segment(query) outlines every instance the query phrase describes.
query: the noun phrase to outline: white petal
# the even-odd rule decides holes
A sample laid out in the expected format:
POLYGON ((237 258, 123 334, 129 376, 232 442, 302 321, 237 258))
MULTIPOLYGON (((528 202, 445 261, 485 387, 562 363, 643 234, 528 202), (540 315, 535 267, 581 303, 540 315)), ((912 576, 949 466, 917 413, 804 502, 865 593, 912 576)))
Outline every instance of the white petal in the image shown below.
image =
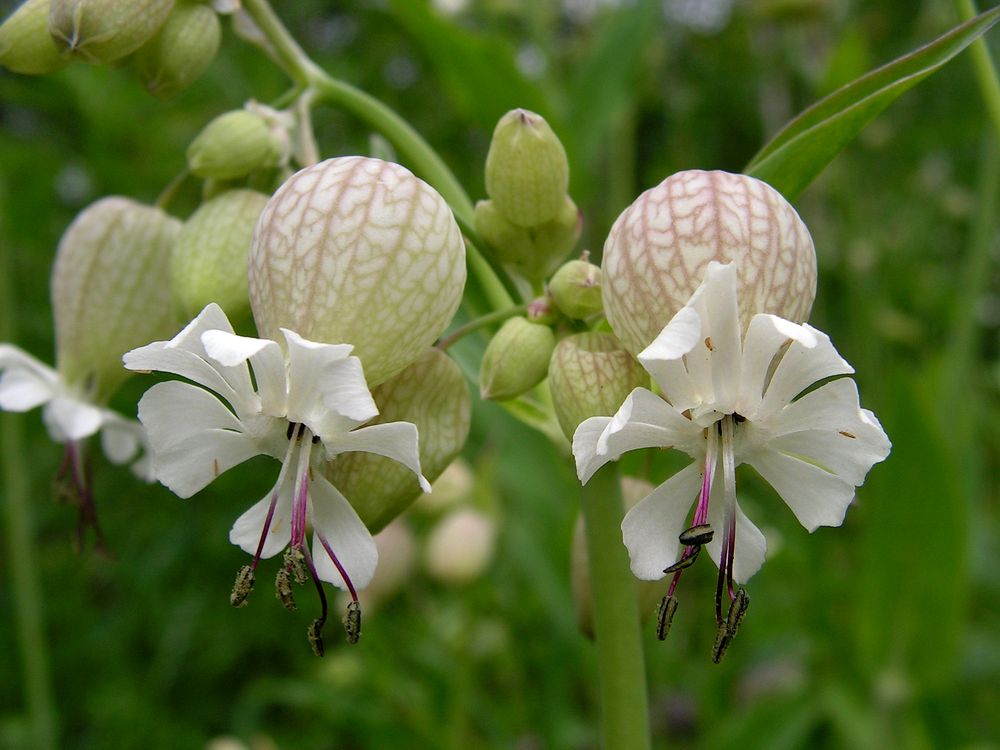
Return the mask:
MULTIPOLYGON (((766 540, 757 526, 752 523, 742 510, 737 502, 735 507, 736 519, 736 543, 733 564, 733 578, 738 583, 744 583, 759 570, 766 558, 766 540)), ((715 492, 713 487, 713 501, 709 509, 709 521, 715 531, 713 539, 705 548, 718 567, 720 563, 722 542, 724 537, 725 511, 724 503, 715 501, 715 492)), ((717 489, 722 490, 721 474, 717 489)), ((718 495, 721 502, 722 493, 718 495)))
POLYGON ((811 532, 820 526, 840 526, 855 493, 853 484, 818 467, 794 457, 773 451, 763 450, 746 457, 745 462, 752 466, 779 494, 805 528, 811 532))
POLYGON ((236 367, 249 361, 252 366, 257 388, 265 413, 274 416, 286 416, 286 393, 287 387, 284 357, 278 343, 272 340, 241 336, 222 330, 209 330, 202 334, 201 339, 208 357, 224 367, 236 367))
POLYGON ((119 465, 127 463, 134 458, 145 443, 145 437, 142 425, 138 421, 124 419, 114 413, 107 413, 101 432, 101 440, 103 452, 112 463, 119 465))
POLYGON ((418 431, 414 424, 407 422, 393 422, 374 425, 349 432, 338 436, 330 444, 324 443, 330 458, 341 453, 356 451, 372 453, 386 457, 401 463, 415 473, 424 492, 431 492, 431 486, 421 473, 418 445, 418 431))
POLYGON ((578 477, 582 484, 586 484, 596 471, 607 463, 618 458, 605 453, 597 454, 598 441, 611 421, 611 417, 592 417, 583 421, 577 428, 573 436, 572 449, 575 459, 578 477))
MULTIPOLYGON (((709 367, 702 377, 710 378, 712 389, 713 408, 721 412, 731 412, 735 404, 738 392, 742 351, 741 328, 738 309, 736 264, 731 263, 723 265, 713 261, 709 265, 703 282, 697 293, 697 299, 692 299, 702 319, 702 332, 704 339, 694 350, 702 355, 697 361, 707 361, 709 367)), ((699 382, 696 369, 692 368, 689 354, 688 369, 695 381, 699 382)))
POLYGON ((242 425, 222 403, 208 392, 190 384, 171 381, 153 386, 139 401, 139 417, 146 430, 154 456, 154 473, 161 482, 182 498, 189 497, 203 488, 226 470, 262 452, 257 442, 242 431, 242 425))
POLYGON ((788 404, 805 389, 824 378, 853 373, 853 368, 839 355, 826 334, 808 325, 797 326, 779 318, 788 332, 794 327, 802 329, 801 336, 794 340, 782 357, 764 394, 760 415, 765 416, 788 404), (808 334, 815 338, 810 340, 808 334))
POLYGON ((32 370, 24 369, 9 369, 0 376, 0 409, 13 412, 24 412, 41 405, 53 398, 54 392, 53 384, 46 378, 39 377, 37 373, 32 370))
POLYGON ((681 547, 677 536, 688 527, 687 519, 688 514, 700 490, 703 475, 698 464, 691 464, 675 474, 632 508, 626 515, 622 523, 623 541, 629 552, 632 573, 638 578, 645 580, 658 580, 664 576, 663 570, 677 561, 681 547))
POLYGON ((43 413, 43 419, 53 440, 58 442, 75 441, 81 440, 97 432, 103 424, 105 417, 102 409, 87 403, 71 398, 63 396, 56 396, 46 404, 43 413))
POLYGON ((617 457, 629 451, 652 447, 667 447, 678 446, 687 451, 702 432, 702 428, 683 416, 672 406, 648 390, 640 387, 633 390, 614 416, 597 443, 596 452, 617 457))
POLYGON ((233 525, 229 534, 229 541, 251 555, 256 555, 273 496, 277 493, 276 505, 261 554, 262 560, 272 557, 288 547, 291 537, 291 520, 295 478, 294 472, 290 471, 279 477, 280 485, 276 485, 271 491, 240 516, 233 525))
POLYGON ((342 577, 316 535, 322 535, 345 570, 355 588, 360 590, 369 583, 375 571, 378 561, 378 549, 370 533, 346 498, 318 472, 310 485, 314 534, 312 554, 319 578, 345 590, 347 589, 342 577))
POLYGON ((667 324, 656 338, 638 355, 638 359, 644 366, 665 360, 669 361, 678 360, 691 351, 701 340, 702 321, 696 310, 690 307, 686 306, 679 310, 667 324))
POLYGON ((770 314, 757 314, 751 320, 744 342, 737 412, 750 419, 756 418, 763 397, 765 384, 774 358, 783 347, 795 340, 801 340, 807 346, 815 346, 815 335, 804 327, 770 314))

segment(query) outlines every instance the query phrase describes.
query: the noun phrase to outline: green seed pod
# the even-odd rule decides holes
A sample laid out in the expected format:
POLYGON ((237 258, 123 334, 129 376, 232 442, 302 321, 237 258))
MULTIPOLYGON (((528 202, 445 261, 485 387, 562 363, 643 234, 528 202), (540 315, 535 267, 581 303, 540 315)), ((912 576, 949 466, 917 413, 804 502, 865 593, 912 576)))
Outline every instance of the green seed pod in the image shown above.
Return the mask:
MULTIPOLYGON (((430 348, 415 362, 398 374, 373 390, 373 396, 380 413, 369 425, 405 420, 418 426, 419 452, 422 473, 432 483, 452 461, 464 445, 470 427, 471 403, 468 387, 459 367, 440 349, 430 348)), ((339 455, 324 468, 324 473, 352 504, 372 534, 377 532, 407 508, 422 492, 412 471, 397 462, 372 453, 354 452, 339 455)))
POLYGON ((566 152, 558 138, 541 115, 522 109, 515 109, 502 116, 495 129, 485 165, 486 190, 502 214, 516 226, 533 227, 551 220, 558 214, 568 189, 569 169, 566 152))
POLYGON ((508 319, 491 340, 483 356, 480 372, 480 393, 482 399, 501 401, 512 399, 526 392, 542 381, 546 376, 550 359, 555 345, 555 335, 550 327, 529 321, 522 317, 508 319))
POLYGON ((626 351, 616 337, 609 333, 589 332, 572 335, 560 341, 553 352, 549 370, 549 385, 556 414, 565 435, 571 440, 578 425, 587 418, 594 416, 612 416, 635 387, 648 386, 648 375, 635 358, 626 351))
POLYGON ((254 227, 269 197, 261 193, 243 188, 225 192, 202 204, 185 223, 174 246, 172 257, 172 282, 175 307, 183 320, 194 318, 209 302, 217 302, 232 320, 241 320, 250 313, 247 283, 247 259, 254 227))
POLYGON ((135 56, 136 69, 143 86, 158 99, 167 99, 178 93, 199 78, 214 58, 218 50, 221 37, 221 25, 215 12, 208 5, 182 0, 178 0, 164 24, 153 38, 139 49, 135 56))
POLYGON ((68 64, 69 60, 61 56, 59 48, 48 31, 48 19, 50 0, 27 0, 0 25, 0 64, 16 73, 40 75, 52 72, 61 68, 68 64))
POLYGON ((166 20, 174 4, 173 0, 51 0, 48 22, 49 31, 59 47, 66 50, 74 57, 92 64, 110 63, 129 55, 151 39, 166 20))
POLYGON ((601 290, 601 272, 599 267, 586 260, 571 260, 562 266, 551 279, 549 290, 555 304, 568 318, 583 319, 602 311, 601 290))
POLYGON ((51 281, 51 296, 54 310, 58 369, 67 382, 83 383, 98 401, 109 397, 129 374, 121 365, 121 357, 127 351, 155 340, 169 338, 175 331, 169 280, 171 250, 181 228, 181 222, 157 208, 143 205, 123 197, 108 197, 94 203, 77 216, 60 240, 51 281))
POLYGON ((636 199, 616 220, 605 243, 602 264, 602 291, 604 307, 610 325, 627 349, 636 355, 651 343, 700 285, 709 262, 735 263, 738 271, 740 316, 744 329, 755 313, 771 313, 798 323, 808 318, 816 288, 816 253, 807 228, 786 199, 766 183, 745 175, 694 170, 674 174, 636 199))
POLYGON ((460 301, 466 277, 464 240, 452 213, 444 199, 431 187, 398 164, 357 156, 331 159, 301 170, 286 181, 269 201, 256 227, 250 256, 249 279, 251 303, 259 334, 279 340, 279 327, 288 328, 313 341, 353 344, 370 387, 380 384, 421 356, 449 324, 460 301))
POLYGON ((242 109, 225 113, 212 120, 196 137, 187 149, 187 161, 191 172, 200 178, 231 179, 243 177, 256 170, 274 166, 279 163, 285 152, 285 145, 261 115, 242 109))

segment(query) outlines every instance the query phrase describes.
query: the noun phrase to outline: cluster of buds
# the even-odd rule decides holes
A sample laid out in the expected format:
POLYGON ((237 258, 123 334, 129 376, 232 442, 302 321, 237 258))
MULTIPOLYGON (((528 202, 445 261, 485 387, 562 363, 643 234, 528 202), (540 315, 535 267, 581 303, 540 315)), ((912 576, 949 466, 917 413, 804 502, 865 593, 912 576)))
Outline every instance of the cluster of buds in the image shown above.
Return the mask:
POLYGON ((221 25, 216 11, 208 4, 194 0, 137 0, 130 2, 115 0, 26 0, 0 27, 0 64, 17 74, 46 74, 78 61, 98 65, 118 63, 130 56, 140 81, 151 94, 163 99, 170 98, 198 79, 215 57, 221 40, 221 25))

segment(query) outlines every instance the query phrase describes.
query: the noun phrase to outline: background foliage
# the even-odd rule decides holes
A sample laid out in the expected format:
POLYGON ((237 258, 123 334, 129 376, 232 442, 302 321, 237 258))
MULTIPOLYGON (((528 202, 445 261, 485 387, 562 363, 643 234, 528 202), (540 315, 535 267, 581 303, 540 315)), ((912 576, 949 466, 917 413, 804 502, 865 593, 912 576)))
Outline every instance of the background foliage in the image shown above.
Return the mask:
MULTIPOLYGON (((655 747, 987 748, 1000 746, 1000 612, 998 346, 997 212, 1000 207, 1000 157, 967 59, 963 57, 903 97, 843 152, 796 201, 818 247, 821 284, 812 320, 856 367, 864 404, 878 413, 895 446, 889 461, 874 468, 843 528, 806 534, 762 483, 744 482, 751 516, 768 522, 769 562, 750 584, 754 606, 722 666, 711 665, 713 570, 697 565, 685 579, 680 610, 666 644, 645 631, 655 747)), ((195 747, 232 735, 256 748, 595 748, 597 712, 593 651, 577 630, 570 590, 570 545, 579 492, 569 464, 551 445, 490 404, 478 404, 466 456, 479 478, 469 501, 494 517, 499 528, 496 554, 482 578, 461 587, 437 584, 417 562, 404 588, 368 614, 359 646, 329 643, 325 659, 314 659, 304 640, 309 611, 288 615, 261 586, 247 610, 230 609, 226 598, 244 555, 225 541, 232 519, 270 486, 272 464, 225 476, 188 503, 97 461, 97 497, 113 559, 72 551, 73 511, 48 499, 61 451, 47 441, 37 413, 1 418, 26 438, 24 455, 1 452, 30 487, 61 743, 64 748, 195 747)), ((483 197, 482 166, 494 121, 509 108, 522 105, 544 114, 568 146, 574 196, 586 215, 583 246, 597 255, 612 220, 640 192, 681 168, 740 169, 790 117, 835 87, 935 37, 958 21, 949 3, 833 0, 662 2, 483 0, 450 15, 410 0, 300 1, 277 10, 322 66, 388 102, 439 150, 473 197, 483 197)), ((0 240, 7 248, 8 319, 0 322, 4 335, 48 362, 53 348, 47 280, 57 239, 76 212, 103 194, 126 194, 150 202, 182 166, 185 146, 209 118, 254 96, 264 102, 281 94, 287 82, 268 61, 227 32, 221 53, 202 80, 165 105, 144 94, 128 70, 76 66, 40 79, 0 73, 0 240)), ((4 548, 0 570, 0 747, 27 747, 21 672, 4 548)), ((369 152, 369 132, 345 114, 324 108, 315 117, 324 156, 369 152)), ((405 520, 422 541, 434 520, 413 514, 405 520)), ((134 379, 119 397, 125 410, 147 384, 134 379)), ((182 217, 197 205, 193 188, 171 206, 182 217)), ((457 348, 468 363, 483 341, 457 348)))

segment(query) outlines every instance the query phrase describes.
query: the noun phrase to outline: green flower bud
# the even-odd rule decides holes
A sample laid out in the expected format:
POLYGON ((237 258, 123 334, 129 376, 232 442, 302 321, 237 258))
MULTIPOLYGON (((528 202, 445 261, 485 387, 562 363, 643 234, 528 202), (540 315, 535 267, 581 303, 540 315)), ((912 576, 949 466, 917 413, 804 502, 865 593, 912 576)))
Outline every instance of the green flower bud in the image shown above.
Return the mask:
POLYGON ((232 179, 243 177, 253 171, 274 166, 280 162, 286 151, 285 144, 260 114, 242 109, 225 113, 212 120, 196 137, 187 149, 188 166, 193 174, 201 178, 232 179))
POLYGON ((127 56, 151 39, 165 21, 174 4, 174 0, 51 0, 48 22, 48 29, 58 46, 67 50, 72 56, 93 64, 106 64, 127 56))
POLYGON ((216 14, 210 7, 203 4, 178 0, 170 15, 155 36, 138 50, 135 56, 136 68, 141 82, 150 93, 161 99, 169 99, 199 78, 214 58, 218 50, 221 36, 221 25, 216 14))
POLYGON ((520 227, 509 221, 497 207, 495 201, 479 201, 476 206, 474 220, 476 232, 493 247, 498 260, 510 269, 533 283, 539 283, 548 277, 573 248, 579 237, 582 225, 580 214, 574 202, 567 196, 563 196, 560 209, 552 220, 531 228, 520 227))
POLYGON ((50 0, 27 0, 0 25, 0 64, 14 72, 26 74, 46 74, 64 67, 70 60, 63 58, 48 29, 48 19, 50 0))
POLYGON ((371 387, 380 384, 418 358, 446 328, 459 304, 466 279, 465 249, 460 230, 445 200, 432 188, 400 165, 357 156, 331 159, 303 169, 287 180, 269 201, 256 227, 250 257, 249 279, 251 303, 259 334, 279 340, 281 326, 313 341, 352 344, 371 387))
POLYGON ((586 260, 571 260, 562 266, 551 279, 549 290, 555 304, 568 318, 583 319, 602 311, 601 290, 601 272, 599 267, 586 260))
POLYGON ((502 116, 495 129, 486 161, 485 174, 487 193, 494 201, 499 211, 511 222, 521 227, 532 227, 554 219, 559 212, 568 189, 569 167, 565 149, 544 118, 527 110, 515 109, 502 116))
POLYGON ((192 319, 210 302, 217 302, 232 320, 240 320, 250 312, 247 282, 247 259, 254 227, 268 199, 263 193, 244 189, 237 189, 225 192, 202 204, 184 224, 175 244, 172 256, 172 282, 174 303, 182 319, 192 319))
POLYGON ((708 265, 713 260, 723 263, 734 262, 738 268, 740 315, 744 329, 755 313, 771 313, 799 323, 807 318, 815 295, 816 255, 809 232, 792 206, 774 188, 752 177, 724 172, 692 170, 675 174, 641 195, 617 218, 604 245, 602 291, 605 312, 613 330, 628 350, 636 354, 649 345, 700 285, 708 265))
POLYGON ((54 310, 58 369, 67 382, 83 382, 98 401, 110 396, 130 373, 121 366, 121 357, 125 352, 154 340, 167 338, 175 332, 171 310, 169 275, 171 250, 182 223, 157 208, 142 205, 123 197, 108 197, 94 203, 77 216, 60 240, 51 281, 51 295, 54 310))
POLYGON ((483 357, 480 370, 480 393, 482 399, 501 401, 512 399, 526 392, 545 379, 555 343, 553 330, 547 326, 531 322, 520 316, 506 321, 489 343, 483 357))
POLYGON ((613 334, 597 332, 574 334, 560 341, 553 352, 549 370, 549 385, 557 418, 565 434, 570 440, 581 422, 592 416, 612 416, 635 387, 648 386, 648 375, 635 358, 624 349, 620 341, 613 334))
MULTIPOLYGON (((459 367, 441 349, 429 348, 418 360, 371 392, 380 413, 369 425, 403 420, 414 423, 418 428, 420 461, 423 475, 432 483, 453 460, 464 445, 470 427, 471 403, 468 387, 459 367)), ((372 453, 353 452, 339 455, 324 468, 324 473, 352 504, 370 531, 374 534, 406 509, 422 493, 415 475, 400 463, 372 453)))

